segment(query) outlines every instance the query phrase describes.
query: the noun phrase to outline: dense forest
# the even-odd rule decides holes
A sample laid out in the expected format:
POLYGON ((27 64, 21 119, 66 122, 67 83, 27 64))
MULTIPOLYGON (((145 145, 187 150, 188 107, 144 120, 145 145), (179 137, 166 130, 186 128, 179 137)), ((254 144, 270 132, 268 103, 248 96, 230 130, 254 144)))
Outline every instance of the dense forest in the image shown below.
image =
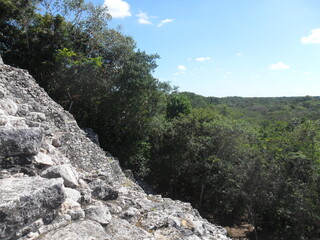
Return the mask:
POLYGON ((81 127, 89 127, 98 133, 102 148, 118 157, 123 168, 131 169, 137 178, 147 181, 156 192, 173 198, 191 202, 202 214, 217 223, 230 224, 245 221, 255 226, 257 237, 267 232, 270 239, 320 239, 320 97, 301 97, 253 98, 229 97, 225 98, 205 97, 187 92, 180 92, 168 83, 157 80, 153 75, 158 55, 150 54, 138 49, 134 40, 120 31, 107 27, 111 18, 104 7, 92 5, 81 0, 0 0, 0 53, 5 63, 28 70, 51 97, 74 115, 81 127))

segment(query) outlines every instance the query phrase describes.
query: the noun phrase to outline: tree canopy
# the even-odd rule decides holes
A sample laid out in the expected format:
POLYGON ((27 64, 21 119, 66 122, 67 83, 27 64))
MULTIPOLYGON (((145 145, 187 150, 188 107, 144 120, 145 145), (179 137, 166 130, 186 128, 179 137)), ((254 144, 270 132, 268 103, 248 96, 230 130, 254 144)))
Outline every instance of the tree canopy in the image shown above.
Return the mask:
POLYGON ((179 92, 168 83, 160 82, 153 75, 159 56, 136 48, 135 41, 118 30, 109 28, 108 23, 111 18, 106 8, 79 0, 0 0, 0 53, 7 64, 27 69, 54 99, 75 116, 81 127, 91 127, 98 133, 102 147, 118 157, 123 167, 132 169, 136 177, 146 179, 156 191, 166 196, 191 202, 203 214, 221 223, 236 223, 244 219, 255 226, 257 236, 262 232, 267 232, 271 239, 320 239, 320 110, 320 97, 273 98, 246 98, 234 97, 226 98, 204 97, 193 93, 179 92))

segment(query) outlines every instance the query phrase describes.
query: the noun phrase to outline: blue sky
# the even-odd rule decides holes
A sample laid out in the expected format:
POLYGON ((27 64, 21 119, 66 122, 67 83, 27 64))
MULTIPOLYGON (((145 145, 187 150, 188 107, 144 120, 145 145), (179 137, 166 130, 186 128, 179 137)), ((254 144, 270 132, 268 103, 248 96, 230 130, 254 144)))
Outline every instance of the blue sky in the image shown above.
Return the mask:
POLYGON ((320 95, 320 0, 314 0, 170 0, 102 0, 98 3, 107 5, 113 18, 109 26, 121 25, 123 33, 131 36, 136 40, 138 48, 150 54, 158 53, 160 57, 154 76, 163 81, 168 81, 173 85, 178 86, 181 91, 188 91, 207 96, 242 96, 246 97, 273 96, 303 96, 307 95, 316 96, 320 95))

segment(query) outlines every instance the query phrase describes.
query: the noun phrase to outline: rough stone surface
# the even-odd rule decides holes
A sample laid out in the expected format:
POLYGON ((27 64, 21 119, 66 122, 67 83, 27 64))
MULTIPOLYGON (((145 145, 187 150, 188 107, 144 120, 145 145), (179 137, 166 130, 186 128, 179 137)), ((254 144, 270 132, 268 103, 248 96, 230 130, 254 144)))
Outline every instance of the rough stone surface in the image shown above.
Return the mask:
POLYGON ((43 172, 42 172, 41 176, 47 178, 57 178, 61 177, 64 181, 64 185, 67 187, 76 188, 78 185, 78 176, 70 164, 65 164, 61 165, 55 166, 50 167, 43 172))
POLYGON ((75 222, 65 227, 53 232, 51 232, 37 239, 46 240, 99 240, 104 240, 108 239, 108 236, 101 225, 93 221, 89 220, 83 220, 85 221, 75 222))
POLYGON ((109 224, 111 220, 112 217, 107 207, 103 205, 97 206, 93 205, 89 205, 85 210, 85 213, 86 217, 101 224, 103 226, 105 226, 109 224))
POLYGON ((154 236, 138 226, 139 225, 133 225, 128 222, 125 220, 117 218, 112 218, 112 220, 108 226, 107 225, 106 231, 110 237, 109 236, 108 240, 130 240, 134 239, 141 240, 156 240, 154 236))
POLYGON ((0 158, 8 157, 13 156, 22 156, 20 155, 31 156, 36 155, 40 149, 40 145, 42 141, 43 134, 41 128, 21 128, 23 129, 15 128, 0 128, 0 158))
POLYGON ((84 218, 85 214, 80 204, 72 199, 68 198, 66 198, 66 200, 62 203, 61 207, 61 211, 59 211, 63 214, 67 214, 70 215, 72 220, 76 220, 84 218))
POLYGON ((47 154, 45 154, 41 152, 40 152, 35 156, 34 157, 34 162, 37 164, 44 166, 53 166, 54 164, 54 163, 51 157, 47 154))
POLYGON ((81 196, 80 192, 74 189, 70 188, 65 187, 67 188, 65 188, 66 197, 71 199, 76 202, 78 202, 80 200, 81 196))
POLYGON ((8 99, 1 99, 0 102, 0 109, 1 109, 6 113, 10 115, 15 115, 17 113, 18 109, 18 107, 16 103, 10 99, 6 98, 8 99))
POLYGON ((5 239, 14 234, 16 230, 58 208, 65 199, 65 193, 61 181, 45 179, 40 177, 28 177, 24 178, 12 178, 0 179, 0 194, 0 239, 5 239))
POLYGON ((113 200, 117 199, 118 195, 118 191, 117 191, 113 189, 107 184, 101 180, 99 179, 95 179, 97 180, 91 181, 89 185, 92 190, 92 196, 99 199, 104 200, 113 200))
POLYGON ((99 146, 100 146, 100 144, 98 136, 93 130, 94 129, 88 128, 84 128, 86 129, 83 129, 86 134, 86 135, 91 141, 99 146))
POLYGON ((116 158, 102 150, 97 144, 93 143, 79 127, 73 117, 54 101, 36 84, 34 79, 24 70, 14 68, 1 63, 0 68, 0 239, 7 240, 34 240, 38 239, 51 240, 59 239, 102 240, 171 240, 175 239, 198 240, 227 240, 226 231, 221 227, 216 226, 203 219, 196 210, 192 208, 190 204, 177 201, 151 194, 147 195, 135 181, 126 177, 123 173, 116 158))

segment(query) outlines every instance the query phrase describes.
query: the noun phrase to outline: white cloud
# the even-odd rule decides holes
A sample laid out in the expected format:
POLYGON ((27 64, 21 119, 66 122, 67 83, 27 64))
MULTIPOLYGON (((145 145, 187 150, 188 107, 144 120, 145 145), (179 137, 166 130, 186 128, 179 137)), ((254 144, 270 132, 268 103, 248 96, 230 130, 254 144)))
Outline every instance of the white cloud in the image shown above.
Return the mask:
POLYGON ((196 58, 196 61, 202 62, 211 60, 211 58, 209 57, 198 57, 200 58, 196 58))
POLYGON ((186 66, 180 65, 179 66, 178 64, 177 69, 181 71, 186 71, 187 70, 186 66))
POLYGON ((279 62, 275 64, 271 64, 269 68, 272 70, 277 70, 288 69, 292 66, 287 65, 282 62, 279 62))
POLYGON ((306 37, 302 37, 301 39, 301 43, 306 44, 320 44, 320 27, 319 29, 315 29, 311 30, 311 34, 310 35, 306 37))
POLYGON ((152 24, 152 22, 150 21, 148 16, 147 13, 140 12, 142 13, 136 15, 139 17, 138 22, 141 24, 152 24))
POLYGON ((240 57, 238 56, 243 56, 243 53, 240 52, 235 55, 237 56, 240 57))
POLYGON ((126 2, 122 0, 105 0, 104 3, 104 5, 108 7, 108 11, 110 15, 114 18, 123 18, 131 16, 130 9, 130 5, 126 2))
POLYGON ((174 19, 166 19, 162 20, 157 26, 160 27, 164 25, 165 24, 170 23, 174 21, 174 19))

